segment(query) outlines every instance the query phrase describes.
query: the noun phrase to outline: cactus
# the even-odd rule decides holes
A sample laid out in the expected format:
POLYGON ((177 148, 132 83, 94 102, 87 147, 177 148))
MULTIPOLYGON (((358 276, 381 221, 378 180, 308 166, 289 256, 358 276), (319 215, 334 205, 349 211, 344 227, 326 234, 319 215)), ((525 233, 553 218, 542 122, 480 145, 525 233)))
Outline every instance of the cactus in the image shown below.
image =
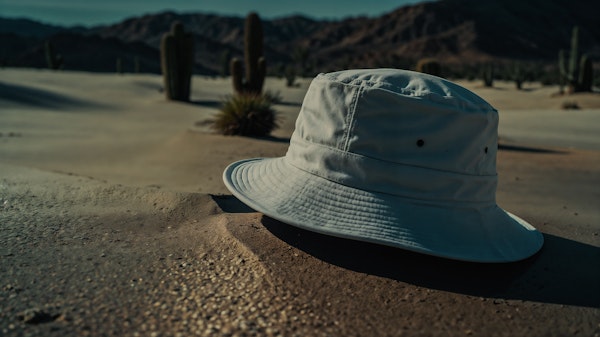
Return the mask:
POLYGON ((289 87, 293 87, 295 86, 296 72, 295 68, 291 65, 289 65, 285 68, 285 72, 286 86, 289 87))
POLYGON ((586 55, 582 55, 580 62, 579 85, 579 90, 586 92, 591 92, 593 83, 593 65, 590 58, 586 55))
POLYGON ((237 58, 233 58, 230 63, 230 73, 231 73, 234 90, 236 93, 240 94, 244 92, 244 84, 242 79, 243 77, 243 67, 242 62, 241 60, 237 58))
POLYGON ((521 64, 519 63, 515 63, 513 67, 513 70, 511 76, 512 80, 514 80, 517 90, 521 90, 522 89, 522 85, 525 80, 525 71, 521 68, 523 68, 521 64))
POLYGON ((55 54, 53 45, 48 41, 45 44, 45 53, 47 64, 49 69, 56 70, 62 68, 63 64, 63 57, 59 54, 55 54))
POLYGON ((482 76, 484 81, 484 86, 487 87, 493 87, 494 75, 494 67, 492 63, 488 63, 483 66, 482 72, 482 76))
POLYGON ((416 67, 416 71, 418 72, 430 74, 436 76, 441 76, 441 67, 438 61, 434 59, 430 58, 426 58, 424 59, 420 59, 417 64, 416 67))
POLYGON ((246 18, 245 24, 244 39, 245 78, 242 77, 241 60, 233 58, 230 65, 233 84, 234 89, 238 94, 245 93, 261 94, 266 74, 266 62, 263 56, 263 38, 262 25, 258 14, 251 12, 246 18))
POLYGON ((220 57, 221 69, 220 74, 221 72, 221 76, 226 77, 230 74, 230 68, 229 70, 231 59, 231 52, 228 48, 222 52, 220 57))
POLYGON ((194 51, 193 36, 189 33, 184 32, 183 24, 179 22, 172 23, 171 31, 163 35, 160 46, 161 66, 163 77, 166 96, 169 100, 189 101, 191 82, 191 78, 194 65, 194 51))
POLYGON ((571 42, 571 48, 567 59, 565 50, 559 50, 559 68, 561 80, 561 88, 563 83, 567 83, 570 92, 574 92, 591 91, 591 84, 593 80, 593 67, 588 56, 584 54, 580 58, 579 45, 579 27, 575 26, 572 31, 571 42))
POLYGON ((116 73, 118 74, 122 74, 124 73, 123 69, 123 65, 122 60, 119 56, 116 60, 116 73))
POLYGON ((139 74, 141 72, 141 68, 140 59, 138 56, 135 56, 134 59, 134 73, 139 74))
POLYGON ((299 68, 299 75, 302 76, 308 76, 308 74, 310 69, 308 61, 309 53, 309 51, 307 47, 302 47, 300 46, 295 48, 293 53, 292 55, 292 59, 296 64, 299 68))

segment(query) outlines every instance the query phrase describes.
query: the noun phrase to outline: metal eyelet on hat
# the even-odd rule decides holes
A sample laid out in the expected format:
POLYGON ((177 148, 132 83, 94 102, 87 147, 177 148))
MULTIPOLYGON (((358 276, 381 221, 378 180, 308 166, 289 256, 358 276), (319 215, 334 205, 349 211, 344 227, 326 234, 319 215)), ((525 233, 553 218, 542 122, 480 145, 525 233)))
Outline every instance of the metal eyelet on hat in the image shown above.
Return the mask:
POLYGON ((419 147, 423 147, 425 143, 423 139, 418 139, 416 145, 419 147))

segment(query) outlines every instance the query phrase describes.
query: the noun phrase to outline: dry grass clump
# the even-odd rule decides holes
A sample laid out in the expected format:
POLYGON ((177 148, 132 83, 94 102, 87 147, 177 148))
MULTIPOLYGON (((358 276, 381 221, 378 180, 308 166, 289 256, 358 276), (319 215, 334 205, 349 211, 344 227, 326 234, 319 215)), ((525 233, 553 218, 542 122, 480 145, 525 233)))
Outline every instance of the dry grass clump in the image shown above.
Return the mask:
POLYGON ((257 137, 268 136, 278 125, 276 112, 272 107, 272 102, 271 98, 260 94, 252 94, 247 93, 228 96, 223 102, 219 112, 213 121, 212 128, 223 135, 237 135, 257 137))
POLYGON ((576 110, 581 109, 576 101, 564 101, 562 104, 562 109, 567 110, 576 110))

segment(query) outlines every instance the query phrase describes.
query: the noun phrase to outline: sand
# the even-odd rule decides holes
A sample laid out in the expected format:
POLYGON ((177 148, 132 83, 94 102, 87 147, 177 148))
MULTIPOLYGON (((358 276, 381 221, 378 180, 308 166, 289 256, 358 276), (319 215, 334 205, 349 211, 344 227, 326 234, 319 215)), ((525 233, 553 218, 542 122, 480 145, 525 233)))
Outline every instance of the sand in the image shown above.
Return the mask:
POLYGON ((154 75, 125 75, 4 69, 0 71, 0 335, 7 336, 215 336, 465 336, 600 336, 600 193, 600 122, 600 94, 550 97, 558 89, 530 84, 520 93, 509 83, 498 82, 495 89, 482 88, 478 82, 460 82, 488 100, 500 111, 501 150, 498 156, 499 184, 497 198, 502 207, 525 218, 543 232, 546 241, 541 253, 523 262, 498 265, 460 263, 389 248, 327 237, 293 228, 250 210, 230 195, 221 181, 222 169, 232 161, 245 158, 284 155, 309 80, 302 80, 299 88, 285 88, 283 79, 268 78, 267 88, 282 95, 283 103, 276 106, 282 126, 269 138, 226 137, 211 133, 205 123, 215 112, 221 99, 232 91, 228 80, 194 77, 192 104, 167 102, 160 91, 161 78, 154 75), (563 100, 577 101, 583 110, 560 110, 563 100))

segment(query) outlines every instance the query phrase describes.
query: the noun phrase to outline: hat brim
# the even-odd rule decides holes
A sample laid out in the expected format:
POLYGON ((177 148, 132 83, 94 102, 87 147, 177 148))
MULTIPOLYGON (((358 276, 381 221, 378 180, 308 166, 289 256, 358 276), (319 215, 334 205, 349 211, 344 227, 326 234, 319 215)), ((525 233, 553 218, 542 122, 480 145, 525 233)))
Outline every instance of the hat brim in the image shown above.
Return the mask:
POLYGON ((257 211, 282 222, 308 230, 333 236, 391 246, 440 257, 472 262, 494 263, 518 261, 534 255, 543 245, 543 235, 524 220, 505 211, 496 205, 482 207, 442 204, 404 198, 382 193, 365 191, 336 183, 296 168, 282 158, 260 158, 238 161, 228 166, 223 173, 223 179, 227 188, 241 201, 257 211))

